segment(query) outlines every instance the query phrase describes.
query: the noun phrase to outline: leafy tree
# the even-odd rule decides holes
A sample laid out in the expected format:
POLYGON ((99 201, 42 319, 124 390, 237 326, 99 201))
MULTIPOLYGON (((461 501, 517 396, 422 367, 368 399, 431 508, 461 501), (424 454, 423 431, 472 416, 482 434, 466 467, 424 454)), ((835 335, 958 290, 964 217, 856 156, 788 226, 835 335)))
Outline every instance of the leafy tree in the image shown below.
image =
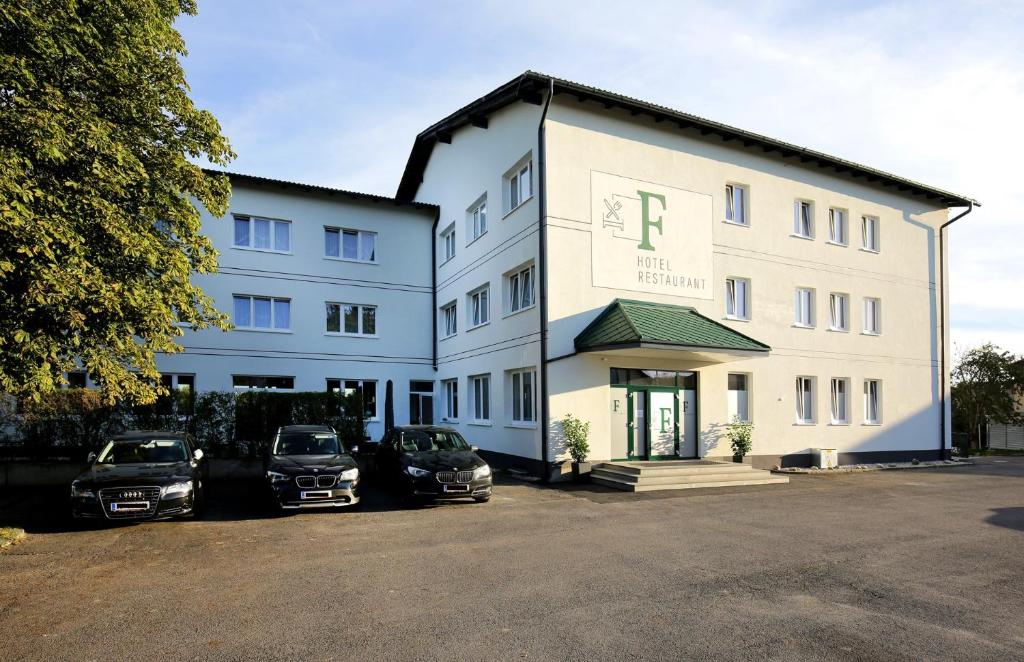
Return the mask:
POLYGON ((161 391, 154 354, 179 352, 180 321, 196 328, 227 327, 227 318, 213 307, 212 300, 191 282, 191 274, 215 272, 217 252, 200 232, 200 214, 193 199, 217 216, 225 214, 231 190, 226 177, 208 174, 188 160, 204 158, 223 166, 234 156, 214 116, 193 106, 179 57, 186 55, 183 39, 172 25, 180 14, 196 14, 195 0, 2 0, 0 8, 0 391, 34 399, 64 383, 63 372, 75 368, 77 359, 102 386, 104 401, 152 402, 161 391))
POLYGON ((970 349, 959 356, 951 372, 952 387, 951 391, 954 426, 970 435, 971 447, 980 447, 979 431, 982 423, 989 422, 1011 424, 1023 420, 1017 405, 1024 390, 1024 360, 988 343, 977 348, 970 349))

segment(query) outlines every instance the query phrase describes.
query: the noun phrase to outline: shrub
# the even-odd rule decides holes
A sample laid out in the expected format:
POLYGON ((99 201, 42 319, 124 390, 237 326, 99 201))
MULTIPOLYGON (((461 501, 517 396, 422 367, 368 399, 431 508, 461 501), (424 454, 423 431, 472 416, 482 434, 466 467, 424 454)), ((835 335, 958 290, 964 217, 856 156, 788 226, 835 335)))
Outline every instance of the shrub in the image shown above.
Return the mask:
POLYGON ((754 427, 753 423, 741 421, 737 416, 729 425, 727 435, 731 444, 734 456, 741 458, 749 454, 752 448, 752 434, 754 427))
POLYGON ((574 463, 581 463, 585 461, 589 451, 588 434, 589 436, 589 422, 584 422, 577 418, 572 414, 567 414, 562 421, 562 427, 566 443, 566 449, 574 463))

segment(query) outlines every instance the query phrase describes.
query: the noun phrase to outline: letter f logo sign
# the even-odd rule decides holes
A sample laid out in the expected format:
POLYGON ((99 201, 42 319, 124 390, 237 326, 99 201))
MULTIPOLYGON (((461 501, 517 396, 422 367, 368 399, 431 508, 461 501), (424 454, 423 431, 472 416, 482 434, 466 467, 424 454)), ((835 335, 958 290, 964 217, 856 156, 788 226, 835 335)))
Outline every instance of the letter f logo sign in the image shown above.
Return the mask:
POLYGON ((664 195, 657 194, 638 190, 637 192, 641 199, 642 215, 642 241, 637 247, 642 250, 654 251, 655 249, 650 240, 650 229, 652 226, 657 228, 659 236, 663 234, 662 219, 660 213, 655 220, 651 220, 650 205, 651 198, 661 203, 662 211, 666 210, 666 203, 664 195))

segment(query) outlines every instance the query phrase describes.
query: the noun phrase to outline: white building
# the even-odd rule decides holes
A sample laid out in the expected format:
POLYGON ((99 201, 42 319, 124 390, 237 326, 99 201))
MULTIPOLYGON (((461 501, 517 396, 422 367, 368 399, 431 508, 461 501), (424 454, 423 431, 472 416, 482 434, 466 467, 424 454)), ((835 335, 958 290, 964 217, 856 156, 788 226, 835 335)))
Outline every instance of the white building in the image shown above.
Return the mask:
POLYGON ((221 273, 201 281, 222 309, 234 311, 236 331, 191 333, 182 354, 161 359, 162 371, 194 377, 198 390, 262 387, 319 390, 334 386, 363 388, 377 403, 371 436, 380 437, 384 383, 394 382, 397 424, 431 420, 452 425, 497 461, 557 473, 565 459, 559 421, 570 412, 590 422, 592 460, 729 456, 723 428, 737 418, 755 423, 753 464, 810 464, 810 448, 836 448, 843 462, 934 458, 949 452, 946 280, 940 229, 952 207, 972 208, 973 200, 830 156, 604 91, 528 71, 417 135, 395 200, 244 176, 233 176, 232 222, 205 218, 207 232, 222 252, 221 273))

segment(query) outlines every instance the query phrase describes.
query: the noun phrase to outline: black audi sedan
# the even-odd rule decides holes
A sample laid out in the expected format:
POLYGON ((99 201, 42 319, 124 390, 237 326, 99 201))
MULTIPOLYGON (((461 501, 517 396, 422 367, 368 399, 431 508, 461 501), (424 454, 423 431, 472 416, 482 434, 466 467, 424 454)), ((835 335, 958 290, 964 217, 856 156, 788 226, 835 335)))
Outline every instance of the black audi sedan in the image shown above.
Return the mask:
POLYGON ((89 454, 89 467, 71 483, 71 511, 74 518, 101 518, 111 520, 151 520, 193 515, 200 512, 204 504, 204 483, 208 475, 208 469, 201 449, 197 449, 186 434, 162 431, 133 431, 111 438, 97 454, 89 454))
POLYGON ((384 481, 395 487, 406 499, 444 499, 471 498, 479 502, 489 501, 492 491, 492 472, 487 464, 457 431, 442 426, 413 426, 395 427, 382 439, 377 456, 377 469, 384 481))
POLYGON ((333 428, 327 426, 307 425, 291 425, 279 428, 265 457, 265 476, 276 506, 281 509, 289 509, 356 506, 360 503, 359 488, 360 478, 358 464, 340 442, 333 428))

